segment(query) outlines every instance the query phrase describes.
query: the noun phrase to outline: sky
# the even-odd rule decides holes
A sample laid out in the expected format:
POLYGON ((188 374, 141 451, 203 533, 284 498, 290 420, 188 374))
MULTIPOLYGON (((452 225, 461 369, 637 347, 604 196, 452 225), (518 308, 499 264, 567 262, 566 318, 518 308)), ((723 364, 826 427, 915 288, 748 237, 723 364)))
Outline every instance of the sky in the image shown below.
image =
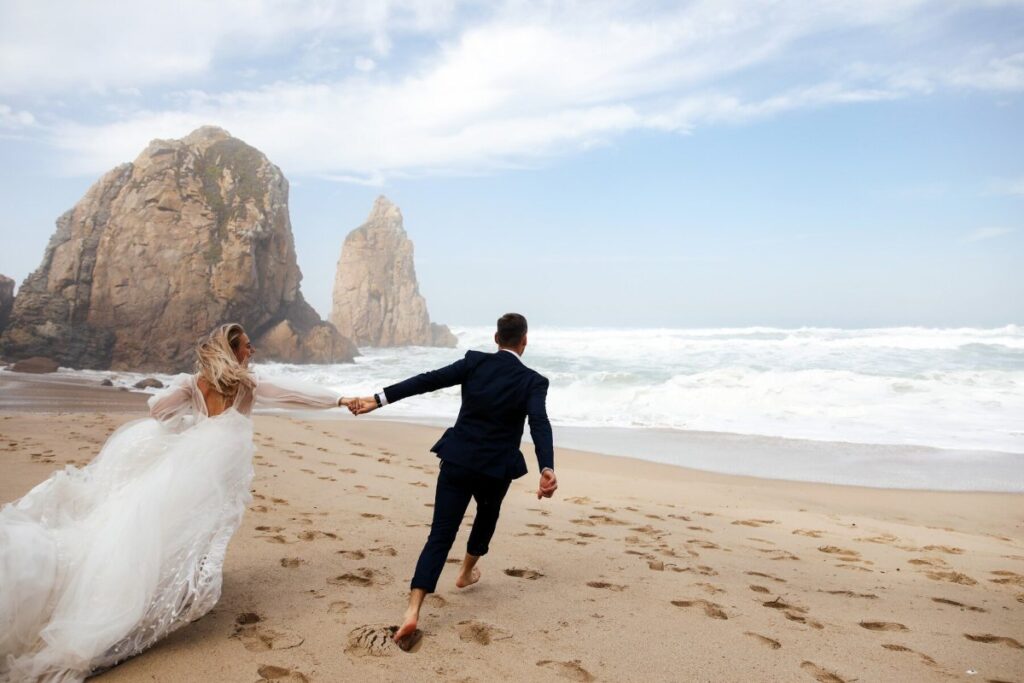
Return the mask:
POLYGON ((291 219, 306 299, 326 317, 341 243, 382 193, 400 206, 415 249, 417 274, 433 320, 456 325, 488 325, 504 311, 522 311, 534 325, 612 327, 875 326, 991 327, 1024 321, 1024 2, 991 0, 612 2, 298 2, 220 1, 62 3, 48 0, 0 0, 0 272, 20 281, 38 266, 55 222, 108 169, 135 158, 153 138, 181 138, 200 125, 218 125, 264 152, 289 178, 291 219))

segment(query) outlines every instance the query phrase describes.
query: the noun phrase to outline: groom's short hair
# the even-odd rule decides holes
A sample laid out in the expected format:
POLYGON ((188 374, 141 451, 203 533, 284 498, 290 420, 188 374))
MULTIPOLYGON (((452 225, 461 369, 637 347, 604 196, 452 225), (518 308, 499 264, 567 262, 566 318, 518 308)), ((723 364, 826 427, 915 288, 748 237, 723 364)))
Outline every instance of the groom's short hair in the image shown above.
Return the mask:
POLYGON ((497 336, 499 345, 504 346, 517 346, 528 331, 527 321, 525 317, 517 313, 507 313, 499 318, 497 322, 497 336))

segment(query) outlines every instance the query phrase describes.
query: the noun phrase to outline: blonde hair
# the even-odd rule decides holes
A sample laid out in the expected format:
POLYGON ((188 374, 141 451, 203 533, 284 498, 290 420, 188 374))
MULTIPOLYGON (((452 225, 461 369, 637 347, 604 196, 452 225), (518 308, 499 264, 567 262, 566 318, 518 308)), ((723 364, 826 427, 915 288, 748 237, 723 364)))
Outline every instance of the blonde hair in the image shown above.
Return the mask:
POLYGON ((232 403, 241 385, 251 389, 255 386, 255 379, 248 369, 238 362, 235 352, 245 331, 239 323, 222 324, 213 330, 197 347, 196 373, 202 378, 215 390, 232 403))

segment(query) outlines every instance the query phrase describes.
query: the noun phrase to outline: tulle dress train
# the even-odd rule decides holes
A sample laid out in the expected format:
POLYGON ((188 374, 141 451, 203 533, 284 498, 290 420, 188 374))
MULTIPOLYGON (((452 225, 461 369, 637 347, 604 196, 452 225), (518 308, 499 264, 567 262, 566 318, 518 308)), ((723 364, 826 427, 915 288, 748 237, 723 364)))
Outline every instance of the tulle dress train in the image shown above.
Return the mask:
POLYGON ((180 375, 168 389, 150 399, 151 418, 125 424, 108 439, 98 456, 83 468, 67 466, 0 511, 0 681, 74 682, 140 652, 178 628, 206 614, 219 599, 225 552, 251 498, 253 442, 252 405, 257 401, 271 405, 335 406, 338 394, 311 385, 259 382, 254 391, 241 390, 230 410, 209 418, 194 375, 180 375))

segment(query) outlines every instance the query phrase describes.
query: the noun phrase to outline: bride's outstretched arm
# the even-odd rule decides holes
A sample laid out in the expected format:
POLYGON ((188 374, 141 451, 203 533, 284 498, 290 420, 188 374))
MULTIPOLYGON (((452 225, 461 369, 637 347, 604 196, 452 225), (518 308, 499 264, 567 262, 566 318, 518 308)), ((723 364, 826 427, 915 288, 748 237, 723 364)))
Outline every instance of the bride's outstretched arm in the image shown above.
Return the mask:
POLYGON ((257 404, 269 407, 288 407, 303 406, 325 408, 331 408, 347 404, 340 393, 313 383, 300 380, 276 378, 272 380, 259 379, 255 389, 255 397, 257 404))
POLYGON ((174 378, 167 388, 155 394, 148 399, 148 404, 151 416, 161 422, 165 422, 185 413, 192 409, 192 393, 190 385, 191 376, 187 374, 181 374, 174 378))

